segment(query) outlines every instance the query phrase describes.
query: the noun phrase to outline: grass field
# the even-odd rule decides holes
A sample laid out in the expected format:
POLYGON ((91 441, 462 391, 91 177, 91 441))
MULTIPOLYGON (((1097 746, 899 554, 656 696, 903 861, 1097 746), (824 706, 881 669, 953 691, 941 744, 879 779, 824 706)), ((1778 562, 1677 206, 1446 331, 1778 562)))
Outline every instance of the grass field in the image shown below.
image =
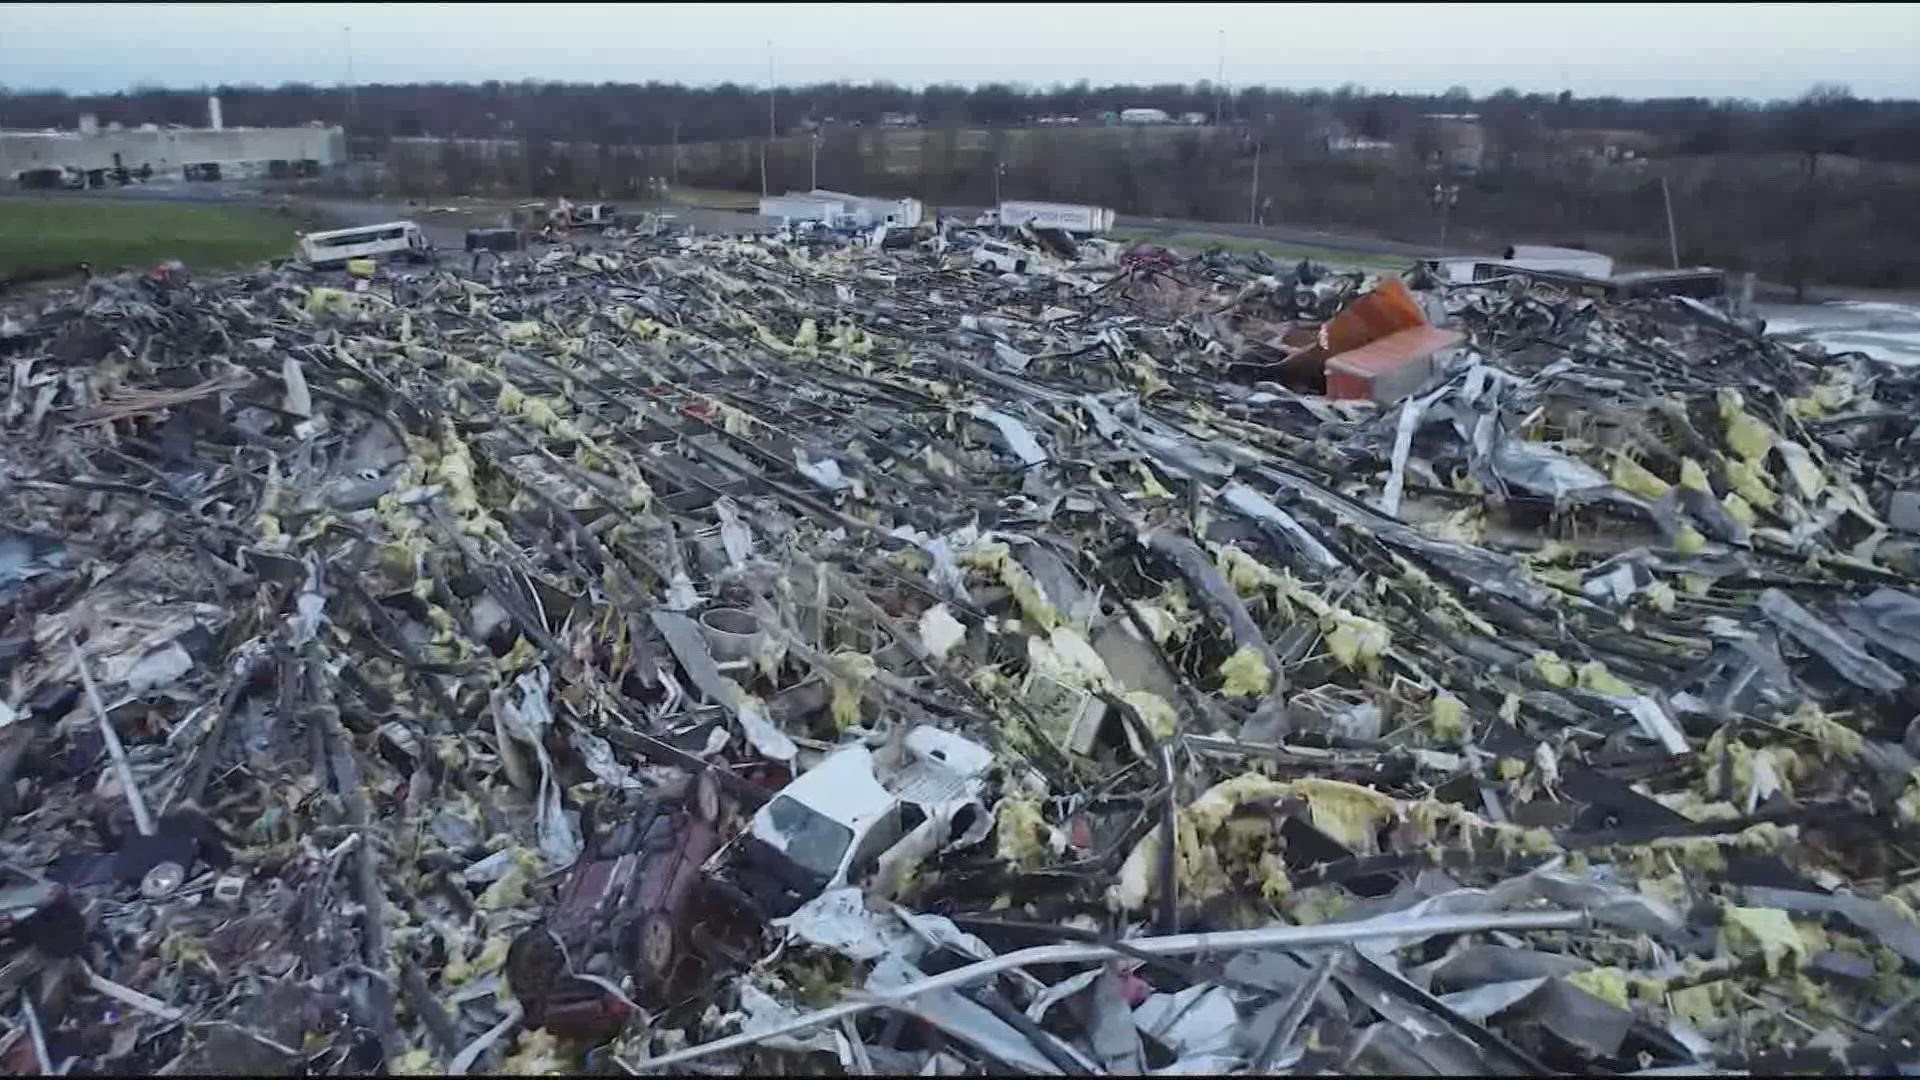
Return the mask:
POLYGON ((169 259, 179 259, 192 270, 227 268, 291 255, 295 231, 305 226, 298 217, 258 208, 191 205, 69 197, 0 197, 0 281, 59 276, 74 271, 80 262, 90 262, 98 272, 147 267, 169 259))
POLYGON ((670 202, 677 205, 728 210, 757 209, 759 204, 759 195, 755 193, 716 189, 688 188, 671 189, 670 202))
POLYGON ((1245 254, 1261 252, 1282 263, 1295 263, 1305 258, 1337 269, 1352 268, 1374 271, 1403 270, 1412 263, 1412 259, 1401 256, 1349 252, 1261 239, 1193 231, 1166 233, 1148 229, 1122 229, 1113 230, 1109 238, 1125 243, 1144 241, 1190 255, 1214 248, 1245 254))

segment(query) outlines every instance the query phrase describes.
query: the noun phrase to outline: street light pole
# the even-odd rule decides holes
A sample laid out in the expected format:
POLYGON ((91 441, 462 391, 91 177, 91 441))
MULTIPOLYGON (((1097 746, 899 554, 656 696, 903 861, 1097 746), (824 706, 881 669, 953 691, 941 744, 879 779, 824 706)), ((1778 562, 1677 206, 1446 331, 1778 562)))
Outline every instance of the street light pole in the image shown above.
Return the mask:
POLYGON ((761 157, 761 177, 763 199, 769 195, 768 177, 768 158, 776 128, 775 116, 774 77, 772 42, 768 39, 767 44, 768 88, 767 92, 768 100, 769 133, 767 140, 763 145, 761 157))

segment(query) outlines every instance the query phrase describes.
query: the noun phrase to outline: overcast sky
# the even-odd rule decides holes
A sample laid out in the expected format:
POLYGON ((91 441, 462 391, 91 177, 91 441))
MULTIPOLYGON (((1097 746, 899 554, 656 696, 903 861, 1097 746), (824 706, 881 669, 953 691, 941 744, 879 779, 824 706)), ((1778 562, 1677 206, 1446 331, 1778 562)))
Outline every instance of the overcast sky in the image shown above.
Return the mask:
POLYGON ((1190 82, 1213 78, 1223 58, 1227 83, 1330 88, 1350 81, 1374 89, 1435 93, 1458 83, 1481 95, 1502 88, 1627 96, 1794 97, 1816 81, 1842 81, 1866 97, 1920 97, 1920 4, 1018 4, 176 4, 56 4, 0 3, 0 85, 105 92, 147 82, 183 88, 221 83, 346 82, 374 82, 514 80, 736 82, 765 85, 770 48, 777 83, 887 80, 915 87, 934 82, 1190 82))

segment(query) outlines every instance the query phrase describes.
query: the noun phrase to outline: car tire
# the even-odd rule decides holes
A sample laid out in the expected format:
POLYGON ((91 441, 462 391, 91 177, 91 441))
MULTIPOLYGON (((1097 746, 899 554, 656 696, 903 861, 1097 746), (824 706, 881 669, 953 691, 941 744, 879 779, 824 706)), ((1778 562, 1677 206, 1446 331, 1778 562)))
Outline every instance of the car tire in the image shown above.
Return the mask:
POLYGON ((654 914, 642 922, 637 937, 636 960, 640 973, 657 982, 664 982, 671 971, 678 952, 675 930, 665 914, 654 914))

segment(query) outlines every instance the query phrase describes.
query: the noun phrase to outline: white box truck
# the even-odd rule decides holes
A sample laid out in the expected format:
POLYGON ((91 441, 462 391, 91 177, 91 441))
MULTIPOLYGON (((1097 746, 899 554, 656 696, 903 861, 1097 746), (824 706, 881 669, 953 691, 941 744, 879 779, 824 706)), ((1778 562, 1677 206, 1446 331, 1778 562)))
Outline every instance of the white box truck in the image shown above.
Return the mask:
POLYGON ((884 208, 876 207, 875 221, 883 221, 889 217, 893 218, 892 225, 910 228, 917 227, 924 217, 924 208, 920 200, 908 197, 890 201, 884 208))
POLYGON ((1054 228, 1081 235, 1095 235, 1112 230, 1115 215, 1113 210, 1099 206, 1022 201, 1003 201, 997 211, 990 210, 979 219, 979 225, 1015 228, 1025 225, 1037 228, 1054 228))

